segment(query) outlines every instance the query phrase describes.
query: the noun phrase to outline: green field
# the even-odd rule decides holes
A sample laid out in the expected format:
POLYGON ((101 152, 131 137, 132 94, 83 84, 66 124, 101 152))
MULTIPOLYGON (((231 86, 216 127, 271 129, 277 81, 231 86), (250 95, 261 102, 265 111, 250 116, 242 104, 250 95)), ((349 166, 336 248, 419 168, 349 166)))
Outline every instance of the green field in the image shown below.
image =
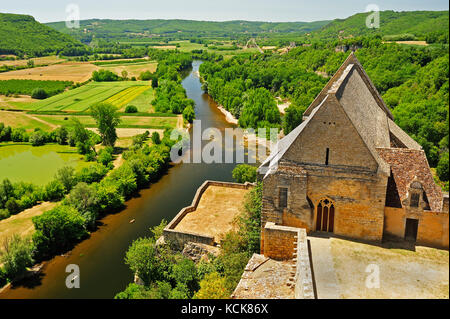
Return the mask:
POLYGON ((149 83, 144 81, 119 81, 117 82, 92 82, 80 87, 32 104, 26 105, 26 110, 41 111, 54 111, 77 112, 83 112, 89 109, 89 107, 97 103, 102 102, 127 89, 134 86, 148 86, 149 83))
POLYGON ((49 144, 42 146, 34 147, 27 143, 18 143, 10 142, 10 143, 0 143, 0 177, 7 178, 14 182, 24 181, 25 182, 31 182, 38 185, 44 185, 52 180, 57 170, 64 166, 71 166, 77 169, 91 165, 83 160, 83 156, 77 153, 76 149, 72 147, 55 144, 49 144))
MULTIPOLYGON (((154 117, 132 116, 121 116, 121 122, 117 128, 140 128, 159 129, 163 129, 168 126, 171 127, 176 127, 178 119, 177 117, 154 117)), ((71 117, 75 117, 79 119, 81 123, 85 125, 85 127, 92 128, 97 127, 95 120, 90 116, 83 116, 79 115, 75 116, 51 115, 34 115, 35 117, 53 125, 70 126, 72 122, 70 119, 71 117)))

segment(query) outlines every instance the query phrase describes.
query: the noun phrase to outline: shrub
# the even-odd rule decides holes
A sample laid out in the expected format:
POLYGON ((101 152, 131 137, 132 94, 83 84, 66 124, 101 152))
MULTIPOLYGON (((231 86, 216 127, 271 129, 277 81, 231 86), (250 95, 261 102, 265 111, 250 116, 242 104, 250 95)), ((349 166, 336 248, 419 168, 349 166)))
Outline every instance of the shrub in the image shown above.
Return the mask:
POLYGON ((157 145, 161 143, 161 141, 159 133, 155 131, 155 132, 152 133, 151 138, 153 144, 157 145))
POLYGON ((53 201, 59 200, 64 197, 65 192, 65 188, 63 184, 58 180, 54 180, 50 182, 45 186, 45 196, 46 200, 53 201))
POLYGON ((98 182, 107 174, 108 170, 105 166, 99 163, 95 163, 95 164, 90 165, 81 169, 76 176, 78 181, 87 183, 89 184, 94 182, 98 182))
POLYGON ((27 142, 28 140, 28 136, 24 128, 13 128, 11 131, 11 140, 15 142, 27 142))
POLYGON ((40 88, 37 88, 33 90, 31 94, 31 97, 35 99, 43 99, 47 98, 48 94, 47 93, 44 89, 40 88))
POLYGON ((75 174, 75 170, 73 167, 69 166, 65 166, 61 168, 60 168, 55 175, 55 179, 61 183, 64 187, 66 193, 70 192, 71 189, 76 185, 77 181, 75 174))
POLYGON ((198 292, 194 295, 194 299, 227 299, 231 297, 228 291, 225 287, 226 283, 226 279, 220 276, 217 272, 213 272, 205 276, 205 277, 200 283, 200 288, 198 292))
POLYGON ((6 209, 0 209, 0 220, 2 220, 10 217, 10 214, 8 210, 6 209))
POLYGON ((9 213, 13 215, 18 213, 22 210, 21 209, 19 202, 14 198, 9 198, 5 205, 5 207, 9 212, 9 213))
POLYGON ((126 105, 125 112, 126 113, 137 113, 138 111, 137 107, 133 105, 128 105, 127 107, 126 105))
POLYGON ((251 182, 255 182, 256 180, 257 172, 257 168, 253 166, 246 164, 239 164, 234 168, 232 172, 232 176, 235 181, 239 183, 251 182))
POLYGON ((114 211, 122 207, 125 200, 123 196, 119 191, 117 186, 111 183, 101 183, 96 185, 96 195, 98 211, 101 213, 108 211, 114 211))
POLYGON ((119 76, 111 71, 103 69, 96 71, 94 71, 92 75, 92 79, 97 82, 116 81, 119 79, 119 76))
POLYGON ((30 136, 29 141, 34 146, 41 146, 45 144, 46 142, 46 135, 43 131, 37 130, 39 131, 36 131, 30 136))
POLYGON ((4 238, 3 244, 3 252, 0 256, 0 260, 3 264, 3 267, 5 276, 11 280, 16 278, 22 275, 26 272, 26 268, 33 265, 34 261, 32 257, 33 245, 31 241, 27 238, 22 239, 19 235, 16 234, 11 237, 4 238))
POLYGON ((195 113, 194 109, 192 105, 189 105, 183 110, 182 115, 183 113, 183 117, 187 122, 192 123, 195 118, 195 113))
POLYGON ((114 159, 112 154, 113 152, 113 151, 112 147, 107 147, 107 148, 100 150, 100 151, 97 158, 97 162, 107 167, 111 168, 112 168, 112 164, 111 167, 109 165, 113 160, 114 159))

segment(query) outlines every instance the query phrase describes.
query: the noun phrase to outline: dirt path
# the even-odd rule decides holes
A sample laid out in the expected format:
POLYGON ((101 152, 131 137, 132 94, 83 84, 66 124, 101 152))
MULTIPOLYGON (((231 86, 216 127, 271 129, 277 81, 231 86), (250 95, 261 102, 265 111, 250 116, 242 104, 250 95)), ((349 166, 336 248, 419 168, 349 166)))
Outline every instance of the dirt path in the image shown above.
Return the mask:
POLYGON ((17 234, 23 237, 32 234, 34 230, 34 226, 32 222, 32 217, 40 215, 49 210, 55 207, 59 203, 55 202, 44 202, 31 208, 27 209, 20 213, 12 216, 6 219, 0 221, 0 243, 4 241, 2 240, 6 237, 12 236, 13 234, 17 234))
POLYGON ((53 129, 57 128, 59 126, 54 124, 53 124, 44 120, 31 115, 26 113, 23 113, 23 115, 25 115, 27 117, 42 123, 49 126, 53 129))

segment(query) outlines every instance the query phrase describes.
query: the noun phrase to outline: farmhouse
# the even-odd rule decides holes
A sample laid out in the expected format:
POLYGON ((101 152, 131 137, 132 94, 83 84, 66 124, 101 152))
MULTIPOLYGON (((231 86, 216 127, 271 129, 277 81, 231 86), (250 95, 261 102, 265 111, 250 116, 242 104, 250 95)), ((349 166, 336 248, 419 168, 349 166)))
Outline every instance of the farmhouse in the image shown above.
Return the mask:
POLYGON ((261 254, 277 259, 292 256, 293 248, 291 244, 284 245, 280 239, 280 232, 271 231, 277 227, 286 227, 290 229, 305 229, 308 234, 314 231, 326 232, 350 238, 380 242, 383 238, 392 236, 411 240, 419 244, 445 248, 449 247, 448 225, 449 221, 448 195, 444 196, 434 181, 424 152, 420 146, 394 123, 393 116, 359 62, 352 53, 304 113, 303 123, 278 142, 271 154, 257 170, 263 183, 263 195, 261 254))

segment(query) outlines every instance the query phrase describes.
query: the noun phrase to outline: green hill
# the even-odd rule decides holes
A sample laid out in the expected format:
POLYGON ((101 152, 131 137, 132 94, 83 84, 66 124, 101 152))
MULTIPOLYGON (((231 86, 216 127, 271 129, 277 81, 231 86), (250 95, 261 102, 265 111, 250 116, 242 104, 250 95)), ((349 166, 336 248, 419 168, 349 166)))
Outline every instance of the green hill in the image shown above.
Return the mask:
POLYGON ((159 19, 147 20, 122 20, 92 19, 80 21, 80 29, 67 29, 64 22, 60 22, 48 23, 47 25, 61 32, 67 33, 85 42, 89 42, 93 35, 97 38, 109 39, 116 38, 139 38, 144 37, 149 38, 153 35, 176 38, 209 37, 229 37, 241 35, 254 36, 261 34, 275 34, 292 33, 303 34, 317 29, 327 24, 330 21, 304 22, 268 22, 234 21, 219 22, 207 21, 181 20, 163 20, 159 19))
POLYGON ((0 13, 0 54, 12 54, 16 55, 41 56, 60 51, 68 46, 81 46, 82 44, 69 36, 61 33, 47 26, 36 21, 32 16, 24 15, 0 13))
POLYGON ((383 36, 386 40, 425 40, 429 37, 430 42, 446 42, 444 41, 432 41, 434 35, 438 38, 446 35, 447 42, 448 44, 449 11, 412 11, 406 12, 380 11, 380 28, 367 28, 366 23, 366 19, 370 13, 359 13, 344 19, 338 19, 334 20, 325 26, 313 32, 313 36, 322 39, 335 39, 339 37, 344 38, 363 36, 379 35, 383 36))

